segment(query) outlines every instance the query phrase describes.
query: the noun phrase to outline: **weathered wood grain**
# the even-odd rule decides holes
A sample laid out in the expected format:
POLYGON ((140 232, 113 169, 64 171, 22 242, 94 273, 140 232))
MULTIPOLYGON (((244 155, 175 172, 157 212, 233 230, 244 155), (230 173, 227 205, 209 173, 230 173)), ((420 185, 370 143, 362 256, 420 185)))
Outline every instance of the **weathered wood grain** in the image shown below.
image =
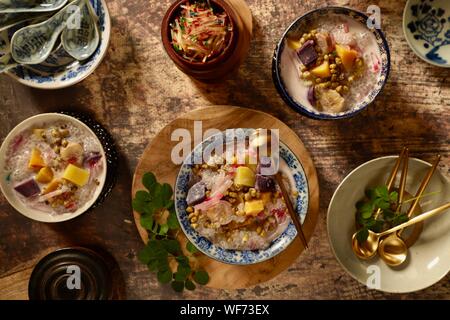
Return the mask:
POLYGON ((438 169, 446 175, 450 175, 450 69, 437 68, 423 62, 412 53, 403 36, 401 25, 403 7, 406 1, 319 0, 315 1, 271 0, 248 0, 254 16, 253 39, 248 57, 238 72, 222 83, 208 85, 195 83, 179 71, 165 54, 160 39, 160 21, 171 0, 108 0, 113 26, 111 46, 105 59, 93 75, 72 88, 48 92, 27 88, 14 82, 6 76, 0 76, 0 134, 1 140, 21 120, 38 113, 68 108, 90 112, 110 130, 117 142, 121 155, 119 181, 113 193, 103 206, 72 221, 56 225, 49 225, 31 221, 18 214, 0 196, 0 298, 26 297, 26 277, 31 264, 52 248, 82 243, 101 245, 114 255, 124 273, 129 298, 142 299, 178 299, 189 298, 232 299, 252 298, 269 299, 450 299, 450 274, 431 288, 411 294, 395 295, 369 290, 348 276, 333 257, 326 234, 326 210, 334 189, 347 173, 360 164, 373 158, 398 152, 403 144, 408 144, 413 155, 428 161, 438 152, 444 156, 438 169), (131 175, 144 148, 162 127, 185 111, 212 104, 238 105, 268 112, 285 122, 299 135, 309 151, 317 168, 321 192, 319 221, 307 251, 287 270, 269 282, 247 289, 229 291, 203 288, 190 293, 176 294, 168 287, 161 287, 147 269, 137 261, 136 254, 142 245, 134 225, 129 223, 132 217, 129 195, 131 184, 131 175), (275 45, 287 25, 299 15, 318 6, 335 4, 347 5, 364 11, 369 4, 377 4, 381 7, 383 28, 391 48, 392 66, 390 78, 381 96, 367 109, 352 119, 331 122, 308 119, 292 111, 278 96, 271 79, 271 59, 275 45), (16 295, 10 294, 5 283, 10 283, 16 295))

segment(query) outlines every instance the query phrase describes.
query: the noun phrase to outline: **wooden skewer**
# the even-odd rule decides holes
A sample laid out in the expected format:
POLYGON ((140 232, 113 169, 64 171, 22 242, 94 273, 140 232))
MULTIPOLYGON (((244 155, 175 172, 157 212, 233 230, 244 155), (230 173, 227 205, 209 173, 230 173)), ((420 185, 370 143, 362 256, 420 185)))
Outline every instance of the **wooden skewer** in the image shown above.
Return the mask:
POLYGON ((289 213, 293 221, 299 236, 305 248, 308 248, 307 241, 303 231, 299 216, 296 213, 294 209, 292 204, 291 199, 282 179, 281 173, 278 172, 275 176, 275 178, 282 192, 289 213))

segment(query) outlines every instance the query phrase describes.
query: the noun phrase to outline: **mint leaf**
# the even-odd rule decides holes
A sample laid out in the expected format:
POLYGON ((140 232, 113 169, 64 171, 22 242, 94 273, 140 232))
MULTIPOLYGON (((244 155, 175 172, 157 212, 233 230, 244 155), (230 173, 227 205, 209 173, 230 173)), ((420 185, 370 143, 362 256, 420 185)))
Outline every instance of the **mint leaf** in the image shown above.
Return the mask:
POLYGON ((151 192, 152 198, 152 204, 155 208, 160 209, 164 207, 163 198, 163 188, 161 184, 157 183, 155 183, 153 187, 153 192, 151 192))
POLYGON ((387 200, 389 199, 389 192, 386 186, 380 186, 375 188, 375 195, 380 198, 387 200))
POLYGON ((144 186, 150 193, 151 194, 153 193, 154 187, 157 182, 156 183, 156 178, 154 174, 150 172, 148 172, 144 174, 142 178, 142 183, 144 186))
POLYGON ((186 248, 188 251, 189 252, 194 254, 195 253, 199 252, 199 251, 195 245, 193 245, 189 240, 186 244, 186 248))
POLYGON ((160 194, 163 204, 164 208, 165 207, 169 204, 170 199, 172 198, 173 192, 172 188, 169 184, 165 183, 161 186, 160 194))
POLYGON ((189 267, 184 266, 180 264, 179 263, 177 270, 177 271, 174 276, 176 281, 185 281, 191 273, 191 268, 189 267))
POLYGON ((167 239, 162 241, 162 244, 166 251, 173 255, 176 255, 181 252, 181 248, 179 243, 177 240, 167 239))
POLYGON ((170 211, 167 220, 167 224, 169 228, 169 229, 174 230, 179 229, 180 227, 178 220, 178 219, 175 212, 174 211, 170 211))
POLYGON ((163 271, 159 271, 157 274, 158 281, 164 284, 167 283, 168 283, 172 280, 172 276, 173 276, 171 271, 169 270, 165 270, 163 271))
POLYGON ((174 207, 174 201, 172 200, 168 200, 165 205, 165 208, 169 210, 172 210, 174 207))
POLYGON ((142 201, 137 199, 133 199, 132 202, 132 206, 133 210, 139 213, 143 213, 147 204, 146 203, 142 201))
POLYGON ((363 219, 369 219, 372 215, 374 207, 373 206, 371 203, 365 203, 361 208, 361 215, 363 219))
MULTIPOLYGON (((206 284, 209 280, 208 274, 204 271, 197 271, 192 276, 192 271, 188 257, 184 256, 179 243, 173 233, 169 233, 169 230, 179 229, 180 225, 176 214, 172 187, 166 183, 162 184, 158 183, 154 174, 150 172, 143 175, 142 182, 147 191, 141 190, 136 193, 132 202, 133 209, 141 214, 140 221, 141 225, 148 231, 149 240, 147 244, 138 254, 138 259, 147 266, 150 271, 157 272, 158 281, 162 283, 171 283, 172 288, 178 292, 182 292, 186 286, 186 290, 194 290, 196 287, 193 280, 200 284, 206 284), (170 211, 166 223, 160 224, 155 221, 154 214, 164 210, 170 211), (177 270, 174 274, 169 265, 169 255, 175 258, 178 264, 177 270)), ((191 243, 187 243, 186 248, 189 252, 194 253, 198 251, 191 243)))
POLYGON ((154 214, 158 211, 159 207, 155 206, 155 203, 153 202, 147 202, 144 208, 144 213, 152 215, 154 214))
POLYGON ((154 222, 153 218, 151 214, 142 214, 140 218, 140 222, 141 226, 147 230, 152 230, 154 223, 154 222))
POLYGON ((184 266, 186 267, 190 267, 189 260, 186 256, 182 255, 178 256, 177 255, 176 259, 179 264, 184 266))
POLYGON ((363 218, 361 213, 359 211, 357 214, 357 221, 359 225, 364 225, 366 222, 367 221, 363 218))
POLYGON ((169 227, 167 223, 165 224, 160 225, 160 227, 158 233, 160 235, 166 235, 168 233, 169 229, 169 227))
POLYGON ((135 199, 139 201, 147 202, 151 201, 151 197, 149 193, 148 192, 143 190, 138 190, 135 195, 135 199))
POLYGON ((194 291, 196 287, 195 285, 192 281, 188 279, 188 280, 185 281, 185 287, 186 289, 192 291, 193 289, 194 291))
POLYGON ((160 260, 158 259, 163 259, 167 260, 167 253, 161 245, 160 241, 158 240, 150 240, 147 246, 151 251, 153 259, 154 258, 160 260))
POLYGON ((158 260, 154 259, 150 261, 147 266, 148 266, 148 269, 152 272, 156 272, 157 270, 158 264, 158 260))
POLYGON ((398 225, 408 221, 409 220, 407 215, 405 214, 398 214, 393 218, 392 223, 393 226, 397 226, 398 225))
POLYGON ((174 291, 178 292, 182 292, 184 288, 184 282, 178 281, 173 281, 171 284, 172 287, 174 291))
POLYGON ((138 257, 139 261, 140 261, 144 264, 148 264, 152 258, 153 256, 152 249, 147 246, 146 246, 138 253, 138 257))
POLYGON ((389 208, 390 208, 390 202, 387 201, 383 199, 379 198, 375 200, 374 203, 375 206, 383 210, 385 210, 389 208))
POLYGON ((144 191, 137 191, 133 200, 132 203, 133 210, 137 211, 136 212, 142 213, 144 212, 147 205, 151 200, 150 195, 148 192, 144 191))
POLYGON ((164 256, 164 254, 161 254, 163 255, 157 257, 157 268, 159 272, 170 270, 168 260, 168 256, 166 251, 164 256))
POLYGON ((363 243, 367 240, 368 236, 368 229, 365 227, 364 227, 358 231, 356 235, 357 240, 359 243, 363 243))
POLYGON ((194 281, 201 285, 206 285, 209 281, 209 276, 207 272, 203 270, 201 270, 194 273, 194 281))
POLYGON ((389 194, 389 198, 391 202, 395 202, 395 204, 398 200, 398 193, 395 191, 394 191, 389 194))

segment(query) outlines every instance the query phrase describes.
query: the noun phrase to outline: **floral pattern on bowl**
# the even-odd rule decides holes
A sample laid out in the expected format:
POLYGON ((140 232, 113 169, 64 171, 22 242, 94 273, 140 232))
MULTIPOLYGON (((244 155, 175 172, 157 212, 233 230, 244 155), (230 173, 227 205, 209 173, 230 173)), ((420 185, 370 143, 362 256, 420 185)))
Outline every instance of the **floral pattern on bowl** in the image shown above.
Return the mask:
MULTIPOLYGON (((186 198, 188 190, 188 184, 193 165, 191 160, 195 159, 195 154, 201 154, 201 150, 206 150, 224 141, 231 142, 230 137, 223 132, 223 139, 216 139, 217 135, 211 136, 198 145, 186 159, 182 165, 176 181, 174 194, 176 213, 183 231, 187 237, 201 252, 214 259, 224 263, 240 265, 246 265, 258 263, 272 258, 287 248, 297 235, 297 232, 293 223, 291 222, 282 235, 273 241, 270 247, 264 250, 228 250, 218 247, 205 238, 200 235, 192 228, 188 218, 186 198)), ((308 209, 309 199, 309 190, 307 178, 303 168, 300 162, 290 149, 286 145, 280 141, 280 157, 286 163, 292 174, 292 180, 299 194, 294 205, 302 223, 304 223, 308 209)), ((255 129, 244 129, 248 137, 249 131, 255 129)))
POLYGON ((67 87, 75 84, 83 80, 93 72, 101 62, 107 51, 110 37, 111 25, 109 12, 105 0, 90 0, 95 11, 99 19, 99 30, 101 38, 99 46, 90 58, 84 61, 77 61, 71 58, 61 47, 56 49, 46 61, 38 65, 20 66, 14 68, 5 73, 19 82, 28 86, 43 89, 57 89, 67 87))
POLYGON ((403 17, 403 29, 408 43, 415 53, 421 58, 427 62, 434 65, 444 67, 450 67, 450 1, 446 0, 409 0, 406 5, 403 17))

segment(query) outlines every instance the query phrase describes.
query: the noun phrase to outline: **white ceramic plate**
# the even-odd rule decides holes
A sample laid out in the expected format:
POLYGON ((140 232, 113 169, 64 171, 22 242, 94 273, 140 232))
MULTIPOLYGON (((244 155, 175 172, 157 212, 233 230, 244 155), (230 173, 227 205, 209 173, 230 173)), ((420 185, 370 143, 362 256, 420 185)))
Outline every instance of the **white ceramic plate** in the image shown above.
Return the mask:
MULTIPOLYGON (((434 284, 447 275, 450 270, 450 211, 425 221, 424 228, 418 240, 409 250, 408 260, 401 266, 394 268, 389 267, 378 257, 366 261, 358 259, 353 253, 351 247, 351 237, 355 230, 355 224, 356 202, 363 199, 365 190, 385 183, 398 156, 389 156, 372 160, 358 167, 347 176, 338 187, 333 196, 328 209, 327 222, 328 234, 331 247, 335 256, 344 269, 354 278, 365 285, 376 269, 380 271, 380 286, 378 290, 395 293, 403 293, 421 290, 434 284), (372 265, 376 267, 368 268, 372 265)), ((440 191, 439 194, 424 198, 420 202, 423 210, 430 210, 450 200, 450 182, 437 169, 424 193, 440 191)), ((409 162, 408 176, 406 190, 414 195, 431 164, 412 157, 409 162)))
POLYGON ((70 116, 56 113, 45 113, 28 118, 16 126, 8 135, 3 142, 0 151, 0 189, 7 200, 18 212, 27 217, 34 220, 44 222, 60 222, 72 219, 87 211, 95 202, 101 193, 106 179, 107 167, 106 156, 101 143, 91 129, 82 122, 70 116), (104 170, 102 174, 99 178, 100 183, 96 189, 92 198, 75 212, 57 215, 53 215, 34 209, 27 207, 16 195, 11 185, 9 185, 4 177, 5 156, 8 147, 13 139, 22 131, 33 126, 37 126, 43 123, 51 123, 58 121, 65 121, 70 122, 82 128, 96 139, 100 148, 104 170))

